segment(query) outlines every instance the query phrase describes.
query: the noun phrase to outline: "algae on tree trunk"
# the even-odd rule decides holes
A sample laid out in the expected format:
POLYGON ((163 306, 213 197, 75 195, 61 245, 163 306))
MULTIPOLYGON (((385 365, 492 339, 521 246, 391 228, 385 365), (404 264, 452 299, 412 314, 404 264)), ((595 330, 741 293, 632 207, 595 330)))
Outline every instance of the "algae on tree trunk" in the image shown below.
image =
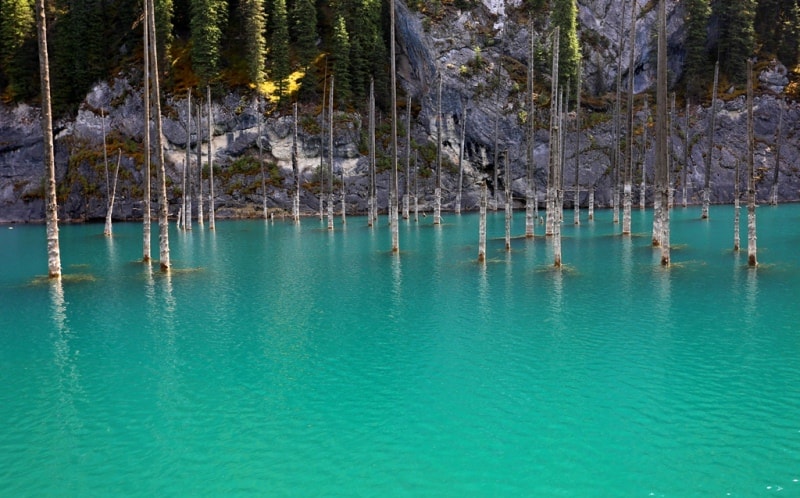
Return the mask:
POLYGON ((711 113, 707 135, 708 135, 708 144, 707 153, 705 159, 705 173, 702 210, 701 215, 701 219, 708 219, 709 215, 710 195, 710 183, 712 163, 712 158, 714 147, 714 136, 716 124, 716 106, 719 66, 719 60, 715 65, 714 77, 712 91, 712 98, 710 111, 711 113))
POLYGON ((752 267, 757 266, 757 253, 756 214, 756 192, 754 164, 754 133, 753 110, 753 83, 752 78, 753 64, 751 59, 747 59, 747 161, 748 169, 747 173, 748 185, 748 265, 752 267))
POLYGON ((44 143, 44 164, 47 176, 46 209, 46 229, 48 264, 48 276, 52 279, 61 279, 61 265, 58 229, 58 211, 53 138, 52 111, 50 85, 49 60, 47 42, 47 26, 45 4, 45 0, 36 0, 36 16, 40 82, 42 101, 42 112, 41 125, 44 143))

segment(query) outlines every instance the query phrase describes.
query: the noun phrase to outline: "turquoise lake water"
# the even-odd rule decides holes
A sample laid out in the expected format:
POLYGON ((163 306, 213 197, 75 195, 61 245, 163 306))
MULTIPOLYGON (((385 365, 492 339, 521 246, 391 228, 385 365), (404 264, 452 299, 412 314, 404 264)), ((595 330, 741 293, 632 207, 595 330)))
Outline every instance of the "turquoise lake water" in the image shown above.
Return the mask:
MULTIPOLYGON (((672 211, 672 268, 659 267, 659 253, 650 247, 651 211, 633 211, 633 237, 621 237, 609 211, 597 211, 595 221, 563 225, 563 270, 552 270, 552 249, 539 224, 535 239, 514 238, 510 254, 504 250, 504 213, 489 213, 488 263, 477 264, 478 215, 445 215, 443 226, 432 226, 432 217, 400 224, 400 257, 389 252, 391 241, 385 215, 377 228, 367 228, 365 218, 350 217, 331 234, 316 217, 301 222, 219 221, 216 231, 170 232, 173 273, 168 277, 140 263, 141 224, 116 224, 114 238, 104 238, 101 224, 61 226, 63 272, 70 277, 61 284, 34 281, 46 272, 44 226, 0 227, 0 496, 603 496, 800 496, 800 205, 758 208, 759 269, 748 269, 745 254, 732 252, 732 206, 712 206, 710 221, 699 220, 700 207, 672 211)), ((524 234, 524 213, 517 212, 513 233, 524 234)), ((742 245, 746 249, 746 209, 742 209, 742 245)))

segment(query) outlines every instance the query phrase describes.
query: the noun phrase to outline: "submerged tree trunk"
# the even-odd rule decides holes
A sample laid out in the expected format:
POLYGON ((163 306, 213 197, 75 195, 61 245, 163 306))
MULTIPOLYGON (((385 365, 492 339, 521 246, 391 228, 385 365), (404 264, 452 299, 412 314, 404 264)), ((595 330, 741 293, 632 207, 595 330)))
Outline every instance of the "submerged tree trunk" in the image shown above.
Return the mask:
POLYGON ((48 276, 52 279, 61 279, 61 266, 59 240, 57 196, 53 136, 52 112, 50 86, 49 59, 47 41, 47 28, 45 0, 36 0, 36 15, 40 81, 42 100, 42 114, 41 125, 44 143, 44 164, 47 176, 46 209, 46 230, 48 262, 48 276))
POLYGON ((580 225, 580 219, 580 158, 581 112, 581 72, 582 66, 579 60, 577 72, 578 78, 576 88, 576 122, 575 127, 576 131, 575 146, 575 167, 574 190, 574 199, 573 203, 574 215, 573 221, 575 225, 580 225))
POLYGON ((214 178, 213 151, 213 141, 212 112, 212 104, 210 86, 207 86, 207 96, 208 114, 207 118, 208 132, 208 154, 209 176, 209 230, 215 230, 215 201, 214 178))
POLYGON ((368 226, 373 226, 377 219, 376 192, 376 155, 375 150, 376 146, 375 121, 375 107, 374 80, 371 79, 370 86, 369 109, 369 180, 368 207, 368 226))
POLYGON ((534 159, 535 106, 534 93, 534 76, 535 38, 533 34, 533 22, 531 21, 529 25, 529 32, 531 33, 529 57, 528 62, 526 103, 528 108, 526 135, 526 151, 527 157, 526 180, 526 217, 525 234, 528 239, 534 237, 535 231, 535 210, 534 177, 535 170, 534 159))
POLYGON ((669 266, 670 262, 669 193, 669 171, 668 166, 667 127, 667 64, 666 41, 666 0, 659 0, 658 9, 658 39, 657 62, 657 108, 656 131, 656 189, 660 197, 658 210, 659 224, 659 242, 661 249, 661 266, 669 266))
POLYGON ((783 116, 783 103, 782 99, 779 103, 779 119, 776 140, 776 152, 774 169, 773 174, 773 178, 770 197, 770 202, 773 206, 778 205, 778 185, 780 161, 781 157, 782 138, 783 116))
POLYGON ((411 151, 411 100, 410 96, 407 103, 406 136, 406 151, 405 158, 406 162, 405 173, 405 187, 403 197, 403 219, 409 219, 410 201, 410 173, 411 151))
POLYGON ((511 248, 511 232, 513 213, 513 203, 511 185, 512 181, 511 177, 511 173, 509 169, 508 152, 507 149, 504 154, 505 197, 505 247, 508 252, 511 248))
POLYGON ((433 222, 436 226, 441 223, 441 201, 442 194, 441 190, 442 148, 442 115, 441 111, 442 89, 442 76, 440 73, 438 86, 437 109, 437 160, 436 181, 434 195, 434 218, 433 222))
POLYGON ((392 112, 392 156, 391 185, 390 220, 391 226, 392 252, 396 253, 399 252, 398 188, 398 173, 397 164, 398 160, 397 141, 397 102, 395 46, 396 45, 395 30, 395 0, 390 0, 390 61, 392 112))
POLYGON ((740 176, 740 165, 737 159, 735 167, 734 199, 734 227, 733 250, 737 253, 740 249, 740 176))
POLYGON ((623 193, 623 218, 622 235, 631 235, 632 184, 633 180, 634 147, 633 142, 634 91, 633 87, 634 81, 634 71, 635 39, 636 33, 635 26, 637 1, 631 1, 630 37, 629 42, 630 46, 628 79, 626 121, 625 174, 623 193))
POLYGON ((712 158, 714 147, 714 139, 716 116, 716 106, 719 66, 718 60, 715 65, 714 77, 712 90, 711 113, 708 131, 708 147, 705 162, 705 173, 703 197, 703 204, 702 208, 701 219, 708 219, 709 215, 710 195, 710 183, 712 162, 712 158))
POLYGON ((144 116, 145 130, 143 144, 144 148, 143 195, 144 199, 143 212, 143 262, 148 264, 151 260, 151 155, 151 125, 150 114, 151 110, 150 87, 150 52, 149 47, 151 42, 147 26, 149 17, 149 2, 145 0, 143 4, 145 24, 143 28, 144 45, 143 50, 143 82, 144 116))
POLYGON ((155 9, 153 0, 145 0, 149 5, 150 15, 148 25, 151 41, 150 46, 152 70, 151 77, 153 83, 156 127, 157 153, 156 157, 158 161, 157 168, 157 178, 159 193, 159 214, 158 218, 159 232, 159 255, 160 269, 167 272, 170 268, 169 228, 168 221, 168 201, 166 185, 166 170, 164 154, 164 140, 162 124, 157 45, 155 26, 155 9))
POLYGON ((294 180, 294 191, 292 207, 292 214, 295 223, 300 223, 300 214, 299 210, 300 200, 300 174, 298 160, 298 106, 295 101, 293 111, 294 122, 293 131, 292 154, 292 165, 294 180))
POLYGON ((647 97, 645 94, 644 99, 644 115, 643 132, 641 152, 641 173, 640 192, 639 205, 640 209, 644 210, 646 206, 646 184, 647 146, 648 142, 647 133, 649 122, 649 110, 647 97))
POLYGON ((486 181, 484 180, 481 185, 480 194, 480 208, 479 231, 479 237, 478 260, 480 262, 484 262, 486 257, 486 227, 487 205, 487 190, 486 181))
POLYGON ((752 73, 753 69, 752 60, 748 58, 747 63, 747 160, 748 170, 747 174, 748 182, 748 265, 752 267, 757 266, 756 203, 756 191, 754 165, 754 133, 753 110, 753 90, 752 73))
POLYGON ((115 170, 114 176, 107 208, 104 231, 104 235, 108 236, 112 236, 112 222, 113 208, 115 201, 115 195, 122 153, 121 148, 118 151, 118 158, 115 170))
MULTIPOLYGON (((197 135, 198 135, 196 148, 197 152, 197 165, 198 171, 196 178, 198 182, 197 197, 198 208, 197 213, 197 219, 199 227, 203 227, 204 223, 204 211, 203 207, 204 203, 203 186, 202 143, 202 97, 199 97, 197 108, 197 116, 196 120, 197 124, 197 135)), ((263 178, 263 168, 262 170, 262 180, 263 178)))
POLYGON ((329 119, 328 162, 329 171, 328 172, 328 193, 327 218, 327 226, 328 230, 334 230, 334 204, 333 181, 334 170, 333 149, 333 128, 334 124, 333 107, 333 100, 335 80, 335 75, 332 75, 329 91, 328 109, 329 119))
POLYGON ((559 120, 560 122, 558 101, 560 91, 558 84, 559 58, 559 27, 556 27, 553 34, 552 47, 553 56, 551 74, 550 131, 550 150, 546 204, 547 204, 545 236, 553 236, 555 232, 555 225, 557 221, 556 204, 556 192, 558 179, 556 175, 556 169, 560 162, 560 153, 558 144, 560 137, 559 120))
POLYGON ((187 91, 187 125, 185 168, 185 174, 187 177, 187 182, 184 189, 185 204, 184 211, 184 230, 192 230, 192 199, 194 179, 191 166, 191 123, 192 119, 191 100, 191 87, 187 91))
POLYGON ((684 156, 682 174, 682 207, 687 207, 688 200, 687 195, 688 170, 690 155, 689 149, 691 141, 690 140, 690 122, 689 118, 690 114, 690 105, 688 97, 686 101, 684 128, 684 143, 683 154, 684 156))
POLYGON ((455 213, 460 215, 461 211, 463 182, 463 164, 465 149, 465 134, 467 110, 465 103, 464 107, 464 111, 461 120, 460 146, 458 163, 459 173, 455 205, 455 213))

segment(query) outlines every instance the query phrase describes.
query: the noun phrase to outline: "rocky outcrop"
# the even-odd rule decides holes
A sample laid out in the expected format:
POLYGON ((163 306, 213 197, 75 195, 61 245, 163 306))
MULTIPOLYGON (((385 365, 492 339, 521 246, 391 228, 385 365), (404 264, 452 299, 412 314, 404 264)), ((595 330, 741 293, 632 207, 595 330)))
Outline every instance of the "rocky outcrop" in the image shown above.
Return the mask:
MULTIPOLYGON (((436 141, 437 78, 442 77, 442 139, 445 162, 444 175, 445 209, 452 208, 457 178, 456 166, 460 149, 460 123, 466 119, 464 210, 477 207, 479 181, 493 178, 496 128, 498 132, 498 154, 508 157, 514 198, 524 199, 526 159, 523 131, 525 75, 531 34, 517 3, 488 0, 468 11, 446 9, 443 19, 433 23, 398 2, 398 74, 403 96, 413 99, 412 139, 421 146, 419 188, 423 207, 432 206, 433 181, 430 176, 436 141)), ((76 221, 102 219, 106 210, 106 177, 102 153, 103 122, 108 132, 109 159, 112 169, 118 149, 122 151, 115 217, 121 220, 141 218, 143 110, 140 90, 123 74, 113 80, 96 84, 73 119, 55 123, 60 219, 76 221)), ((209 141, 214 155, 217 216, 260 216, 265 195, 269 209, 290 209, 292 117, 287 115, 261 116, 250 96, 232 92, 212 105, 213 129, 210 137, 205 125, 187 139, 191 154, 189 171, 196 171, 197 148, 206 165, 209 141), (267 188, 262 190, 259 144, 264 158, 267 188)), ((0 223, 44 220, 42 146, 38 108, 0 105, 0 223)), ((579 13, 584 65, 584 95, 604 95, 613 87, 620 53, 624 74, 629 70, 626 28, 620 52, 620 0, 580 0, 579 13)), ((732 201, 734 164, 744 158, 745 115, 743 98, 727 94, 715 103, 719 111, 712 165, 712 199, 718 202, 732 201)), ((334 167, 338 183, 344 174, 349 210, 365 212, 367 191, 366 118, 353 113, 337 113, 334 143, 334 167)), ((589 105, 583 109, 586 127, 580 134, 579 158, 582 188, 595 187, 598 205, 609 205, 613 138, 608 110, 589 105)), ((786 69, 775 61, 760 74, 761 96, 756 99, 756 163, 759 173, 759 196, 765 200, 770 187, 775 158, 780 96, 786 85, 786 69)), ((173 96, 163 106, 170 212, 176 215, 183 189, 183 174, 187 142, 185 96, 173 96)), ((302 180, 301 209, 307 213, 318 213, 320 155, 327 156, 327 137, 321 137, 319 119, 310 108, 301 111, 299 133, 302 180)), ((779 193, 782 200, 797 200, 800 182, 797 166, 800 156, 796 132, 800 110, 794 101, 785 104, 779 193)), ((638 0, 641 9, 636 25, 635 92, 645 93, 653 84, 651 33, 655 14, 648 1, 638 0)), ((691 108, 691 148, 687 174, 691 198, 697 203, 704 178, 708 105, 691 108)), ((549 151, 547 104, 537 110, 534 160, 540 203, 543 197, 549 151)), ((672 74, 678 75, 681 64, 682 15, 680 2, 669 2, 672 74)), ((388 199, 387 138, 379 134, 379 199, 384 207, 388 199)), ((577 134, 568 129, 564 178, 569 182, 574 176, 577 134)), ((682 178, 683 117, 679 115, 674 136, 676 178, 682 178)), ((652 142, 645 153, 646 170, 652 179, 652 142)), ((537 66, 539 87, 548 88, 548 75, 537 66)), ((401 138, 400 185, 404 185, 404 146, 401 138)), ((500 184, 489 187, 502 190, 507 179, 501 174, 500 184)), ((573 201, 569 192, 565 197, 568 205, 573 201)), ((637 123, 644 119, 640 108, 637 123)))

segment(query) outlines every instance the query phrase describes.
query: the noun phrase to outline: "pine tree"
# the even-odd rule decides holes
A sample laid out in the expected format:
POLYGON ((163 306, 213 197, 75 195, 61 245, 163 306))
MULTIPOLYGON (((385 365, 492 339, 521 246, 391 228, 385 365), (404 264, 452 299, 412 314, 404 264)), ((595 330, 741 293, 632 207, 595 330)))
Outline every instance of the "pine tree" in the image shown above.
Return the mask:
POLYGON ((37 66, 35 45, 36 41, 36 28, 33 7, 29 0, 0 0, 0 68, 6 79, 5 88, 0 87, 10 97, 23 99, 35 96, 39 90, 36 79, 37 66))
POLYGON ((161 73, 169 71, 171 58, 170 53, 173 40, 173 26, 172 22, 173 14, 173 0, 155 0, 154 10, 156 35, 156 47, 158 55, 158 62, 161 73))
POLYGON ((291 20, 289 32, 292 45, 295 49, 300 66, 305 68, 309 66, 314 59, 318 52, 316 44, 317 40, 317 14, 315 5, 313 0, 295 0, 291 14, 291 20))
POLYGON ((264 80, 264 73, 266 49, 266 43, 264 35, 266 20, 263 4, 260 0, 241 0, 239 7, 243 25, 244 44, 243 48, 244 52, 244 56, 247 62, 248 79, 252 82, 258 84, 264 80))
POLYGON ((282 98, 287 84, 287 79, 291 72, 289 52, 289 35, 287 13, 285 0, 274 0, 273 7, 270 17, 270 54, 269 59, 271 70, 271 78, 277 83, 279 96, 282 98))
POLYGON ((686 56, 684 70, 684 77, 687 84, 687 91, 690 97, 698 97, 705 87, 704 83, 708 78, 708 70, 709 56, 707 51, 708 23, 710 12, 709 0, 685 0, 684 4, 686 35, 686 56))
POLYGON ((191 0, 191 15, 190 24, 192 40, 192 49, 191 56, 193 68, 203 86, 208 84, 219 76, 221 59, 221 50, 224 24, 227 20, 227 0, 191 0))
POLYGON ((350 41, 344 18, 341 14, 335 21, 333 35, 333 43, 331 53, 333 72, 336 78, 336 95, 340 100, 345 101, 350 98, 350 41))
POLYGON ((576 0, 552 0, 552 23, 559 28, 559 78, 563 81, 571 80, 573 81, 577 79, 577 73, 578 63, 581 58, 580 47, 577 34, 577 9, 576 0))
POLYGON ((719 0, 712 5, 713 14, 719 17, 720 27, 720 32, 717 49, 722 71, 729 77, 732 82, 741 83, 746 80, 746 61, 753 55, 755 47, 755 36, 754 25, 756 0, 748 0, 725 1, 719 0))

